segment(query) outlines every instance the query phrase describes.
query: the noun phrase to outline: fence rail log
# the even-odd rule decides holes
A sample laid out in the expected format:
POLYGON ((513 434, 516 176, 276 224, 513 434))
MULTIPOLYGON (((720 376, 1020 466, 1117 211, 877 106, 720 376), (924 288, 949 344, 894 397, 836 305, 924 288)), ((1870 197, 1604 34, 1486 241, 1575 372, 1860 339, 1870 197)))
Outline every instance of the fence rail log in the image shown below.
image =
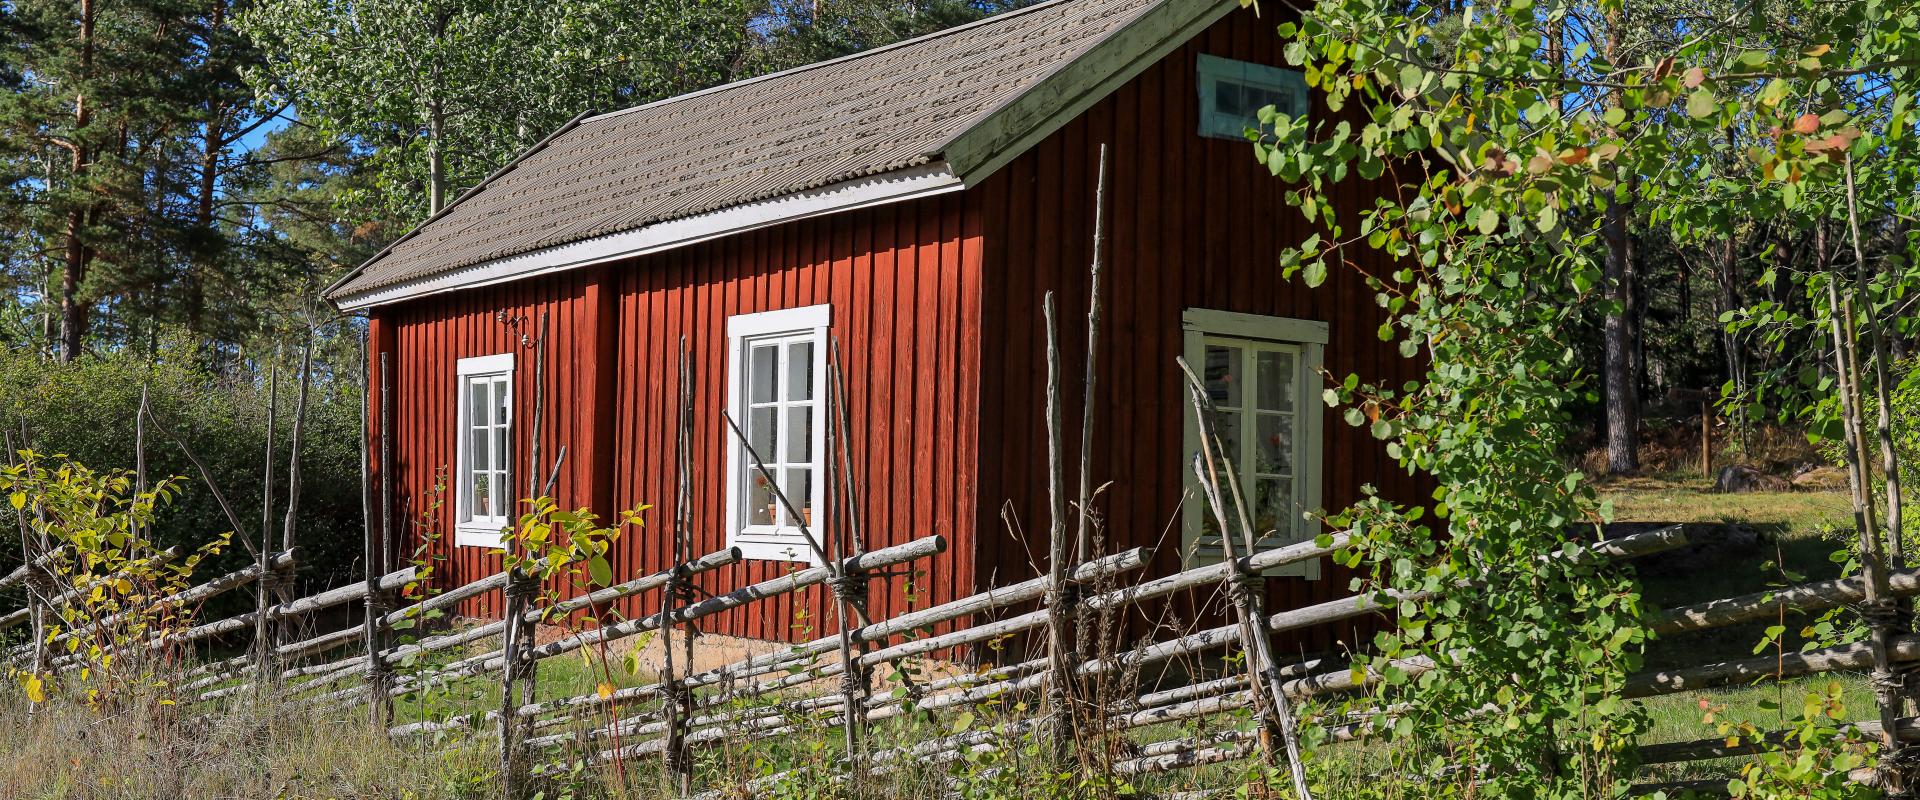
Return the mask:
MULTIPOLYGON (((862 643, 883 643, 898 635, 1043 596, 1048 578, 1040 577, 882 620, 855 630, 852 637, 862 643)), ((784 670, 829 653, 838 644, 838 634, 691 675, 681 681, 689 690, 784 670)), ((698 707, 704 708, 833 677, 841 673, 840 664, 822 664, 798 674, 758 683, 701 698, 698 707)), ((520 710, 523 715, 623 704, 660 697, 664 687, 654 684, 618 690, 610 698, 592 694, 548 702, 520 710)), ((1089 581, 1144 566, 1152 551, 1136 548, 1079 565, 1071 576, 1074 581, 1089 581)), ((918 687, 924 692, 959 681, 979 680, 978 676, 961 676, 918 687)), ((416 724, 396 729, 396 735, 444 729, 416 724)), ((870 698, 865 706, 872 708, 891 702, 883 698, 870 698)))
MULTIPOLYGON (((1868 668, 1874 665, 1870 643, 1859 642, 1802 653, 1768 655, 1666 671, 1639 674, 1629 677, 1624 693, 1624 697, 1635 698, 1668 694, 1736 683, 1745 683, 1763 679, 1785 678, 1830 671, 1868 668)), ((1890 643, 1888 655, 1893 662, 1920 662, 1920 635, 1895 636, 1890 643)))
MULTIPOLYGON (((0 617, 0 631, 5 631, 30 622, 32 608, 30 604, 0 617)), ((90 587, 75 586, 49 599, 44 607, 50 610, 67 605, 90 591, 90 587)), ((179 558, 184 553, 180 547, 174 547, 156 554, 149 559, 148 563, 155 566, 163 566, 179 558)), ((127 576, 126 570, 119 570, 104 580, 127 576)))
MULTIPOLYGON (((817 566, 754 584, 677 609, 667 621, 659 613, 591 630, 534 648, 533 659, 539 660, 570 652, 599 643, 618 640, 661 627, 664 622, 685 623, 742 607, 761 600, 825 583, 833 572, 826 566, 817 566)), ((841 568, 852 574, 869 573, 943 552, 948 544, 943 536, 932 535, 901 544, 842 559, 841 568)), ((395 696, 471 675, 485 674, 501 667, 505 660, 497 653, 484 658, 476 657, 394 689, 395 696)))
MULTIPOLYGON (((686 564, 638 578, 545 607, 530 610, 523 617, 530 623, 571 614, 584 609, 664 586, 678 569, 683 575, 694 575, 737 563, 742 556, 738 548, 727 548, 704 556, 686 564)), ((419 653, 440 650, 500 635, 505 629, 504 621, 497 621, 383 651, 383 657, 393 661, 419 653)), ((420 613, 449 605, 503 583, 505 573, 468 584, 463 590, 486 584, 461 597, 445 599, 449 595, 442 595, 386 615, 382 624, 391 625, 406 617, 406 613, 420 613)), ((306 674, 321 674, 312 681, 302 684, 302 688, 314 688, 356 674, 351 671, 367 662, 367 656, 363 654, 305 670, 306 674)), ((449 669, 457 669, 476 659, 491 659, 500 655, 498 650, 451 665, 449 669)))
MULTIPOLYGON (((1731 597, 1666 610, 1652 626, 1657 634, 1672 634, 1720 627, 1763 619, 1771 619, 1784 609, 1802 612, 1816 612, 1865 601, 1865 583, 1856 576, 1731 597)), ((1920 570, 1900 570, 1889 573, 1890 595, 1897 597, 1920 595, 1920 570)))

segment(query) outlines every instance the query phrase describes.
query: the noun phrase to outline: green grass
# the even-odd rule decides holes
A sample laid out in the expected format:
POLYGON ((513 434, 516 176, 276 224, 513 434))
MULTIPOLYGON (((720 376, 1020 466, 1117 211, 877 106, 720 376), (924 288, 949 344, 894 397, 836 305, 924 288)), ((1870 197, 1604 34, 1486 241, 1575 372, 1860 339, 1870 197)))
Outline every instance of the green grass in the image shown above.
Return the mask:
MULTIPOLYGON (((1645 601, 1657 607, 1669 607, 1756 592, 1792 584, 1842 577, 1841 566, 1830 558, 1840 550, 1851 526, 1849 502, 1843 493, 1818 491, 1724 494, 1710 492, 1710 482, 1696 477, 1614 479, 1597 485, 1603 500, 1611 503, 1616 522, 1652 524, 1686 523, 1742 529, 1754 535, 1731 543, 1708 544, 1641 560, 1637 565, 1645 601)), ((1645 743, 1698 740, 1720 736, 1719 722, 1749 722, 1764 730, 1785 728, 1799 712, 1805 696, 1835 682, 1842 688, 1848 718, 1874 718, 1876 706, 1863 674, 1833 673, 1785 681, 1685 692, 1645 700, 1653 727, 1643 739, 1645 743), (1715 721, 1705 721, 1710 709, 1715 721)), ((1650 668, 1670 669, 1716 661, 1752 658, 1769 625, 1783 625, 1787 649, 1796 650, 1806 642, 1800 633, 1816 616, 1790 613, 1774 620, 1675 635, 1654 643, 1647 653, 1650 668)), ((1648 766, 1640 779, 1662 781, 1724 778, 1736 774, 1743 759, 1648 766)))

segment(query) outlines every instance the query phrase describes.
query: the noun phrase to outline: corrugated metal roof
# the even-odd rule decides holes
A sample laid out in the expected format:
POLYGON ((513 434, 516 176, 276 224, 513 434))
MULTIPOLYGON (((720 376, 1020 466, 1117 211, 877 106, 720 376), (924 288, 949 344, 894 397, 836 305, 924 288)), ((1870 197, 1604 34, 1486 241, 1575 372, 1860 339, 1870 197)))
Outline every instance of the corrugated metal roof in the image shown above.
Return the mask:
POLYGON ((947 143, 1163 0, 1054 0, 1035 6, 875 50, 579 121, 560 132, 375 258, 328 294, 333 297, 357 294, 498 259, 938 160, 947 143))

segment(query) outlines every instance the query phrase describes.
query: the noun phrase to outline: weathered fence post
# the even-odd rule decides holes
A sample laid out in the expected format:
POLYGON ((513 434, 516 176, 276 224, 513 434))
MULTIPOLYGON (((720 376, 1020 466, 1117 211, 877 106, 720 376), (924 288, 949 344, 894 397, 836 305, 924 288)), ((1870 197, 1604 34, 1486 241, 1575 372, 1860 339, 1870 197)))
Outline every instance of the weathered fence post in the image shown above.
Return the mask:
MULTIPOLYGON (((1092 518, 1090 506, 1093 496, 1091 473, 1096 414, 1099 342, 1100 335, 1102 277, 1106 232, 1105 198, 1108 160, 1108 145, 1103 142, 1099 149, 1097 171, 1087 327, 1087 344, 1082 407, 1074 561, 1077 566, 1095 558, 1091 524, 1092 518)), ((1094 628, 1084 620, 1076 620, 1075 653, 1081 655, 1093 653, 1096 648, 1092 636, 1094 628)), ((1082 696, 1090 696, 1083 687, 1082 696)))
POLYGON ((1062 765, 1072 757, 1076 713, 1073 686, 1077 681, 1075 667, 1079 659, 1072 648, 1078 599, 1077 587, 1070 583, 1068 564, 1071 554, 1065 526, 1066 522, 1060 383, 1061 368, 1054 293, 1049 291, 1044 294, 1043 308, 1046 331, 1045 352, 1047 367, 1045 406, 1048 451, 1049 547, 1047 603, 1049 672, 1047 696, 1050 713, 1049 729, 1054 760, 1062 765))
MULTIPOLYGON (((1860 557, 1864 599, 1860 610, 1867 624, 1873 665, 1869 680, 1878 706, 1883 757, 1874 777, 1882 789, 1895 796, 1904 796, 1906 782, 1895 756, 1902 750, 1896 721, 1901 717, 1907 692, 1904 677, 1892 660, 1893 639, 1905 626, 1901 610, 1891 594, 1884 548, 1876 522, 1861 403, 1857 332, 1850 298, 1841 294, 1837 279, 1829 274, 1826 286, 1837 390, 1840 395, 1844 438, 1844 458, 1849 474, 1850 501, 1861 548, 1860 557)), ((1815 225, 1816 260, 1824 267, 1829 259, 1824 225, 1815 225)))
POLYGON ((272 524, 274 441, 278 387, 278 354, 270 371, 268 403, 265 430, 262 501, 262 528, 259 548, 255 554, 259 575, 255 582, 256 604, 254 624, 253 661, 255 672, 254 688, 256 696, 263 696, 268 690, 273 670, 270 662, 272 655, 271 625, 269 619, 273 591, 278 580, 268 566, 268 554, 272 552, 272 524))
MULTIPOLYGON (((690 576, 683 576, 680 565, 691 561, 692 383, 685 335, 679 339, 679 402, 676 443, 676 490, 673 558, 676 563, 663 590, 661 606, 664 670, 661 680, 665 721, 663 760, 666 774, 672 777, 681 797, 692 791, 693 766, 690 751, 687 746, 685 725, 693 715, 693 699, 690 688, 675 676, 674 634, 681 626, 675 621, 677 610, 689 604, 692 598, 690 576)), ((689 621, 681 643, 685 649, 684 668, 687 674, 693 674, 693 629, 689 621)))
POLYGON ((367 337, 363 330, 361 337, 362 365, 361 459, 364 545, 367 592, 364 609, 363 632, 367 654, 365 681, 368 694, 370 725, 383 732, 392 720, 392 702, 390 691, 395 677, 386 656, 387 638, 382 620, 389 611, 385 606, 386 595, 380 589, 381 578, 387 571, 391 534, 391 444, 390 367, 387 352, 379 354, 380 376, 380 463, 379 467, 381 518, 379 539, 374 536, 371 507, 373 491, 368 475, 369 453, 373 443, 367 434, 368 422, 373 409, 365 371, 367 337))
POLYGON ((1265 622, 1263 597, 1265 589, 1263 578, 1251 569, 1239 550, 1252 554, 1256 542, 1245 496, 1232 462, 1221 452, 1213 422, 1215 411, 1203 383, 1182 357, 1175 360, 1184 374, 1199 428, 1201 449, 1192 466, 1208 501, 1219 530, 1224 557, 1231 566, 1223 582, 1238 619, 1255 708, 1262 720, 1261 744, 1270 764, 1276 754, 1272 736, 1279 734, 1298 800, 1312 800, 1300 754, 1294 717, 1280 677, 1265 622), (1220 487, 1224 481, 1233 504, 1237 525, 1229 522, 1220 487), (1241 539, 1238 547, 1234 541, 1236 531, 1241 539))
MULTIPOLYGON (((521 734, 520 706, 532 703, 536 688, 538 661, 533 656, 533 639, 538 622, 526 619, 533 599, 540 589, 539 579, 525 569, 513 567, 511 557, 516 546, 515 537, 511 534, 503 537, 502 546, 507 558, 508 579, 504 591, 505 603, 503 640, 502 703, 500 714, 500 761, 503 795, 508 800, 517 800, 525 794, 529 777, 521 734)), ((533 412, 530 433, 530 465, 540 464, 545 402, 545 369, 549 312, 542 311, 537 336, 530 339, 522 333, 522 342, 535 349, 535 367, 533 381, 533 412)), ((544 495, 537 467, 529 466, 528 500, 544 495)), ((560 466, 558 459, 544 489, 551 493, 560 466)))

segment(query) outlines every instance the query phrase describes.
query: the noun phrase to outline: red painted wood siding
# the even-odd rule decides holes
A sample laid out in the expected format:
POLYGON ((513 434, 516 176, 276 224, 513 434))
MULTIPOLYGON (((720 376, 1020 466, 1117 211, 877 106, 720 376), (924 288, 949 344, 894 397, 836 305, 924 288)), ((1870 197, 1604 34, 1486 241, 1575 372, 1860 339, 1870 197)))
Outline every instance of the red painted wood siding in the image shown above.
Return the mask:
MULTIPOLYGON (((855 479, 861 487, 859 518, 869 550, 936 533, 950 538, 948 554, 915 564, 914 590, 920 607, 965 595, 975 584, 968 544, 976 520, 972 496, 977 434, 973 409, 977 395, 979 238, 957 194, 802 221, 647 257, 620 272, 617 415, 619 422, 615 495, 619 504, 654 503, 647 533, 615 564, 618 574, 638 574, 667 564, 675 500, 673 463, 678 341, 686 335, 695 377, 694 550, 704 552, 724 547, 726 448, 733 438, 721 415, 728 395, 726 319, 732 315, 831 303, 833 333, 844 355, 855 479)), ((828 593, 817 588, 727 614, 713 624, 722 633, 768 639, 803 638, 831 630, 833 615, 828 593)), ((753 560, 702 576, 701 587, 717 592, 777 576, 797 566, 786 562, 753 560)), ((872 610, 878 617, 907 608, 908 580, 873 584, 872 610)))
MULTIPOLYGON (((1100 144, 1110 145, 1108 252, 1100 358, 1093 485, 1110 484, 1098 505, 1111 551, 1139 545, 1158 547, 1149 575, 1178 570, 1182 492, 1191 481, 1183 441, 1185 396, 1174 360, 1183 351, 1182 310, 1195 307, 1329 322, 1325 366, 1337 377, 1352 372, 1396 386, 1421 369, 1374 335, 1384 315, 1355 271, 1340 268, 1317 290, 1283 278, 1275 260, 1281 248, 1317 231, 1281 200, 1286 187, 1255 162, 1248 143, 1199 137, 1195 62, 1200 53, 1283 66, 1272 21, 1238 9, 969 192, 981 216, 986 245, 984 294, 980 506, 995 509, 1008 502, 1029 534, 1027 542, 1014 541, 998 523, 981 525, 979 574, 1007 581, 1030 576, 1047 549, 1042 294, 1056 290, 1063 348, 1065 425, 1072 490, 1079 425, 1095 178, 1100 144)), ((1349 427, 1330 410, 1324 414, 1322 501, 1335 510, 1359 499, 1361 485, 1373 484, 1393 498, 1424 498, 1365 431, 1349 427)), ((1325 568, 1319 581, 1290 577, 1271 580, 1269 608, 1295 607, 1348 595, 1346 572, 1325 568)), ((1284 642, 1290 652, 1365 644, 1366 630, 1326 628, 1284 642)), ((1334 188, 1336 205, 1349 217, 1379 188, 1352 179, 1334 188)), ((1196 612, 1189 601, 1171 609, 1189 621, 1196 612)))
MULTIPOLYGON (((549 460, 562 443, 570 448, 557 495, 564 507, 588 506, 608 519, 620 510, 650 503, 645 529, 631 531, 612 559, 621 580, 667 567, 675 505, 674 460, 679 338, 687 337, 695 379, 694 551, 699 554, 724 548, 726 448, 732 437, 721 415, 727 401, 727 319, 733 315, 828 303, 845 362, 854 474, 861 487, 860 521, 869 550, 937 533, 949 537, 949 553, 914 565, 921 573, 874 584, 873 611, 877 616, 938 602, 964 595, 976 584, 968 543, 975 525, 974 472, 977 456, 980 237, 961 196, 950 195, 798 222, 585 271, 424 299, 375 315, 375 340, 396 354, 399 507, 416 517, 431 495, 435 470, 452 462, 456 359, 505 351, 511 344, 495 309, 536 319, 542 309, 553 313, 544 450, 549 460)), ((707 622, 705 631, 767 639, 803 637, 829 631, 833 616, 826 591, 816 590, 763 602, 707 622)), ((439 523, 440 586, 454 586, 499 570, 499 559, 452 543, 451 494, 439 523)), ((801 564, 752 560, 699 578, 701 589, 719 593, 783 574, 801 564)), ((520 347, 515 378, 516 469, 528 462, 526 427, 531 420, 532 352, 520 347)), ((488 617, 499 607, 498 593, 463 605, 459 613, 488 617)), ((626 616, 650 610, 655 597, 622 605, 626 616)))
MULTIPOLYGON (((609 517, 611 420, 589 412, 596 399, 612 396, 611 349, 598 346, 609 327, 612 295, 604 270, 581 270, 538 280, 516 282, 444 295, 376 311, 371 332, 373 385, 378 386, 379 352, 389 352, 392 374, 395 529, 401 563, 412 557, 429 530, 435 538, 426 556, 435 562, 436 585, 449 588, 500 570, 500 558, 483 548, 454 546, 455 504, 452 487, 457 430, 456 363, 462 358, 512 352, 516 356, 513 383, 513 496, 525 497, 533 470, 543 482, 564 445, 566 452, 554 493, 563 508, 590 507, 609 517), (521 337, 537 338, 543 312, 547 317, 549 347, 545 369, 546 405, 541 415, 541 465, 530 465, 534 414, 536 350, 521 337), (445 491, 435 489, 444 478, 445 491)), ((457 612, 475 616, 496 616, 501 599, 498 592, 463 603, 457 612)), ((378 407, 373 432, 378 473, 378 407)))

